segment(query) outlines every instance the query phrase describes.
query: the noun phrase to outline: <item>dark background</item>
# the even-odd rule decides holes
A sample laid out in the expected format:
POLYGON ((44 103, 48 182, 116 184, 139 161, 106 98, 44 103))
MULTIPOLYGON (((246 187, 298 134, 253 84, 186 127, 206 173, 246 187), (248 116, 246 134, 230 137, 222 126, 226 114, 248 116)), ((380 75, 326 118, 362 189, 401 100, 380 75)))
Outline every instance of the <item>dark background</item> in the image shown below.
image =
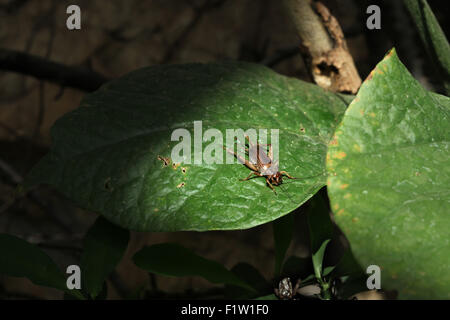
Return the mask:
MULTIPOLYGON (((228 59, 249 61, 268 65, 280 73, 311 81, 298 50, 299 39, 279 1, 271 0, 115 0, 79 1, 43 0, 0 0, 0 47, 35 55, 70 66, 83 66, 108 78, 118 77, 134 69, 150 65, 191 62, 207 62, 228 59), (66 7, 75 3, 81 7, 81 30, 69 31, 66 27, 66 7)), ((50 142, 49 129, 58 117, 76 108, 86 92, 20 74, 0 71, 0 232, 17 235, 43 248, 65 269, 68 264, 78 263, 83 234, 96 218, 95 214, 78 209, 54 190, 41 187, 25 198, 11 203, 11 197, 18 182, 49 148, 50 142)), ((271 225, 267 224, 250 230, 223 232, 133 233, 126 256, 110 280, 109 297, 116 298, 127 296, 141 297, 144 290, 154 288, 155 282, 160 290, 173 294, 190 295, 214 286, 202 279, 157 277, 152 279, 143 271, 135 267, 129 259, 142 245, 166 241, 176 242, 193 249, 200 254, 223 263, 229 268, 241 261, 253 264, 269 279, 273 271, 274 255, 271 225)), ((411 20, 401 1, 324 0, 323 2, 340 23, 362 80, 394 45, 400 58, 410 71, 426 88, 438 92, 442 91, 411 20), (378 4, 381 8, 382 30, 368 30, 366 26, 366 7, 371 4, 378 4)), ((25 279, 10 278, 0 275, 0 298, 62 298, 59 291, 36 286, 25 279)), ((302 208, 296 216, 296 238, 288 253, 304 257, 308 255, 308 236, 302 208)), ((429 1, 430 5, 448 37, 448 1, 429 1)), ((329 259, 335 259, 345 245, 345 238, 337 231, 329 259)))

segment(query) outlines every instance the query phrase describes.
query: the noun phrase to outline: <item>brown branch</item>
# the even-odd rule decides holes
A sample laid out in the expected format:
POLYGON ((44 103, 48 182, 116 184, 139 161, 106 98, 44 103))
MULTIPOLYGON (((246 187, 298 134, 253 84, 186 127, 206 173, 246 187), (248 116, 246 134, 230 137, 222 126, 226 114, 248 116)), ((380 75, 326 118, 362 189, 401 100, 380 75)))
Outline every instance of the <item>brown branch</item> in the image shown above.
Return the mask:
POLYGON ((309 0, 284 0, 285 6, 292 20, 301 39, 301 51, 306 60, 311 74, 315 82, 322 87, 337 92, 356 93, 361 83, 361 79, 354 64, 353 59, 348 50, 344 36, 339 24, 335 17, 331 15, 327 8, 320 2, 313 3, 309 0))
POLYGON ((32 76, 38 79, 52 82, 64 86, 70 87, 89 92, 94 91, 109 80, 105 77, 95 72, 91 71, 86 68, 82 67, 69 66, 51 61, 44 58, 13 50, 0 48, 0 70, 6 71, 10 71, 32 76))

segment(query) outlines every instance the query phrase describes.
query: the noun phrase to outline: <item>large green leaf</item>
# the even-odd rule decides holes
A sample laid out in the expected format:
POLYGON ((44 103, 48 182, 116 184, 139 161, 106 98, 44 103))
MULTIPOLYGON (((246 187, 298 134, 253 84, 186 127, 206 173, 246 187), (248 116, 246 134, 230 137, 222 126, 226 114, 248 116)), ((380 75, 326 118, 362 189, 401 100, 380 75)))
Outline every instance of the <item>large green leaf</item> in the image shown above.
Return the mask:
POLYGON ((349 107, 330 144, 327 160, 327 168, 329 172, 328 191, 336 221, 349 239, 355 256, 361 263, 364 270, 372 264, 382 267, 382 288, 399 290, 399 298, 450 298, 450 241, 449 237, 450 223, 449 207, 450 197, 450 155, 449 151, 450 131, 450 99, 427 91, 409 74, 393 49, 377 66, 363 84, 357 96, 349 107))
MULTIPOLYGON (((58 120, 52 129, 53 146, 51 152, 33 169, 27 180, 27 185, 46 183, 54 186, 82 207, 102 214, 115 223, 134 230, 155 231, 244 229, 274 220, 290 212, 302 204, 326 183, 325 170, 325 159, 327 144, 346 107, 345 99, 311 84, 279 75, 265 67, 253 64, 232 62, 217 64, 197 64, 158 66, 141 69, 109 83, 96 92, 86 96, 79 108, 58 120), (238 180, 249 175, 249 171, 243 164, 206 164, 166 163, 162 159, 170 160, 172 148, 180 142, 171 140, 171 133, 178 128, 186 128, 194 139, 193 124, 195 120, 203 120, 203 132, 210 128, 219 129, 225 139, 227 129, 279 129, 279 148, 280 170, 285 170, 300 180, 290 180, 275 194, 266 184, 262 177, 243 182, 238 180)), ((230 147, 235 141, 227 142, 230 147)))
POLYGON ((26 277, 35 284, 54 288, 65 291, 70 294, 79 299, 84 299, 79 290, 69 290, 66 285, 66 278, 59 268, 48 255, 36 246, 31 244, 26 241, 11 235, 5 234, 0 234, 0 274, 3 274, 16 277, 26 277))
POLYGON ((82 288, 88 292, 93 299, 101 292, 104 285, 104 281, 115 268, 122 258, 128 245, 129 237, 129 231, 116 226, 111 223, 102 217, 99 217, 87 233, 83 245, 83 251, 81 259, 82 281, 82 288))
POLYGON ((238 286, 256 292, 256 290, 222 265, 214 261, 206 259, 197 255, 192 251, 177 244, 171 243, 163 243, 154 245, 149 247, 145 247, 136 254, 133 259, 136 265, 143 269, 156 274, 179 277, 190 276, 200 276, 213 283, 218 283, 238 286))

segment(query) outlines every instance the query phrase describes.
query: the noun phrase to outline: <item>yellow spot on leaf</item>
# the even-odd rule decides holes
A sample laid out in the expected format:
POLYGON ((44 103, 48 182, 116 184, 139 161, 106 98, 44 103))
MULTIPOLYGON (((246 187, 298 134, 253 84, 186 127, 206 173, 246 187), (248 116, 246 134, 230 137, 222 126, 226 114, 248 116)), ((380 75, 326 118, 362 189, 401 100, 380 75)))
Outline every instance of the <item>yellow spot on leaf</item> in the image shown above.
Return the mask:
POLYGON ((177 169, 180 164, 179 162, 178 164, 172 163, 172 167, 175 171, 177 169))
POLYGON ((352 222, 357 223, 359 220, 359 218, 355 217, 353 219, 352 217, 352 222))
POLYGON ((340 152, 339 152, 333 155, 335 156, 332 157, 339 159, 344 159, 342 158, 346 157, 346 153, 342 151, 340 152))
POLYGON ((340 189, 345 189, 350 185, 348 184, 342 184, 341 186, 340 184, 340 189))
POLYGON ((375 117, 376 116, 374 112, 370 112, 369 114, 371 117, 375 117))
POLYGON ((351 197, 351 195, 352 194, 348 193, 344 195, 344 199, 347 199, 351 197))
POLYGON ((354 144, 353 148, 354 148, 355 151, 360 152, 361 152, 361 149, 359 145, 358 144, 354 144))
POLYGON ((341 216, 344 212, 346 210, 343 209, 339 210, 336 214, 337 216, 341 216))
POLYGON ((334 212, 335 210, 336 212, 339 208, 339 203, 338 205, 337 203, 333 205, 334 212))
POLYGON ((157 208, 156 208, 152 211, 157 212, 160 210, 157 208))
POLYGON ((364 110, 360 109, 359 111, 362 117, 363 115, 364 117, 364 110))

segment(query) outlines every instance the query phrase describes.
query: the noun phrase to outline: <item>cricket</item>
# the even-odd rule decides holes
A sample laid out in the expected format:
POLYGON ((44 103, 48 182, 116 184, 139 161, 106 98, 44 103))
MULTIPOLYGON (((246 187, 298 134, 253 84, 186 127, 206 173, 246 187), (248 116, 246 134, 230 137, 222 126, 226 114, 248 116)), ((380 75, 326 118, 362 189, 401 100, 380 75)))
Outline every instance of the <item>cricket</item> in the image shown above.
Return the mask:
POLYGON ((261 177, 265 178, 267 184, 276 195, 277 193, 274 186, 280 186, 283 182, 283 175, 289 179, 297 179, 285 171, 278 171, 278 161, 273 161, 272 144, 265 145, 261 144, 252 144, 248 136, 244 136, 247 141, 245 151, 248 156, 249 160, 246 159, 224 146, 223 148, 229 153, 235 156, 239 162, 245 165, 252 172, 245 178, 239 180, 246 181, 251 179, 254 177, 261 177), (267 154, 267 147, 269 148, 267 154))

